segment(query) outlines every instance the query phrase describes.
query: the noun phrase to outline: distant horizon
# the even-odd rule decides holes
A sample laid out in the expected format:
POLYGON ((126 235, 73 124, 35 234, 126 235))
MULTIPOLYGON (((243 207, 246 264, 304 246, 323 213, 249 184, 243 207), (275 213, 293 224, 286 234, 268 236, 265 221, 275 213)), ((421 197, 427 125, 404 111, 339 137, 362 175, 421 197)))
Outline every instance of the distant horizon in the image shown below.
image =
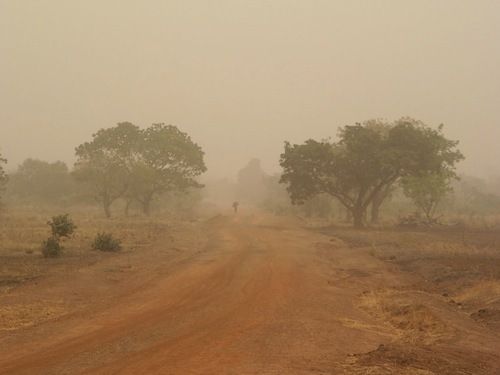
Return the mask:
MULTIPOLYGON (((226 173, 212 174, 209 168, 199 178, 204 181, 217 181, 227 179, 231 180, 235 183, 239 170, 243 168, 253 159, 257 159, 261 161, 262 170, 269 175, 280 174, 282 170, 279 164, 279 153, 278 158, 275 160, 276 168, 272 171, 269 165, 274 164, 267 160, 267 163, 256 155, 251 157, 238 168, 234 170, 234 173, 228 174, 226 173)), ((3 154, 0 148, 0 153, 2 157, 7 159, 7 164, 3 166, 7 173, 15 173, 21 164, 28 159, 36 159, 50 163, 54 163, 60 161, 65 163, 71 172, 77 157, 73 156, 70 160, 64 160, 61 158, 57 158, 49 160, 34 156, 27 157, 19 161, 14 165, 5 154, 3 154)), ((476 174, 461 169, 463 161, 456 164, 456 171, 459 176, 465 176, 482 179, 496 178, 500 177, 500 170, 492 170, 489 174, 486 170, 483 174, 476 174)), ((92 140, 92 134, 89 139, 82 142, 74 147, 75 148, 82 143, 87 142, 92 140)), ((460 142, 458 145, 458 149, 460 149, 460 142)), ((304 139, 305 142, 308 139, 304 139)), ((193 139, 196 144, 197 142, 193 139)))

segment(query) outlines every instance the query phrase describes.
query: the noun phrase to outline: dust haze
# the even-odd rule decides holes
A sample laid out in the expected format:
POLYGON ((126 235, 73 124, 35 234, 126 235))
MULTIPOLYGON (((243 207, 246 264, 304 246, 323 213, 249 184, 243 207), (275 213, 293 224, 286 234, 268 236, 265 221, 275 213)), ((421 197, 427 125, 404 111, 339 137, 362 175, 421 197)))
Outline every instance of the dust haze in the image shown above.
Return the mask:
POLYGON ((113 374, 498 374, 500 351, 500 0, 432 0, 315 0, 100 0, 0 0, 0 375, 113 374))
POLYGON ((466 158, 459 166, 459 172, 482 177, 498 175, 499 144, 500 50, 498 46, 500 3, 493 1, 343 2, 335 1, 148 1, 144 2, 102 1, 68 2, 64 1, 22 2, 1 0, 0 5, 0 151, 9 162, 7 169, 12 171, 28 157, 51 161, 61 160, 71 165, 75 160, 74 149, 98 130, 125 121, 144 127, 160 122, 174 125, 191 136, 203 149, 208 170, 205 178, 237 178, 237 172, 253 158, 261 159, 263 170, 271 174, 280 171, 278 161, 285 140, 292 142, 336 136, 338 127, 375 118, 392 120, 409 115, 433 127, 443 123, 445 136, 461 141, 459 146, 466 158))

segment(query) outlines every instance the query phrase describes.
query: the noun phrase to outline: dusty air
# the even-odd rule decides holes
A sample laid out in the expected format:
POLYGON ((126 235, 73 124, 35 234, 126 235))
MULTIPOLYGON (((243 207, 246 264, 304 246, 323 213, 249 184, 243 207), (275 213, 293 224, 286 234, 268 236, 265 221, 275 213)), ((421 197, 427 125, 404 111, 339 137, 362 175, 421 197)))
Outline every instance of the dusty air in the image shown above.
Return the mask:
POLYGON ((337 2, 288 0, 101 2, 45 2, 0 2, 0 332, 0 375, 54 374, 498 374, 500 353, 500 127, 500 69, 500 2, 418 1, 337 2))

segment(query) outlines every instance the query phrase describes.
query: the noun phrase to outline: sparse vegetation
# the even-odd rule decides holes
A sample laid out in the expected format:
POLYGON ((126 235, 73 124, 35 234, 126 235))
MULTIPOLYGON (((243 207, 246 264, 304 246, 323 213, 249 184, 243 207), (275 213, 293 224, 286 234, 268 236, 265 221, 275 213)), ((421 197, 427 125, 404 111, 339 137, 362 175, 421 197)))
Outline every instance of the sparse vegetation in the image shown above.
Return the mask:
POLYGON ((42 242, 42 248, 41 246, 42 254, 45 258, 54 258, 58 257, 62 254, 63 248, 63 247, 60 243, 59 238, 55 236, 50 236, 50 237, 42 242))
POLYGON ((51 226, 52 234, 53 236, 59 239, 63 237, 69 237, 73 234, 77 227, 69 217, 69 213, 64 215, 60 215, 52 217, 52 221, 46 222, 51 226))
POLYGON ((77 227, 69 217, 69 214, 65 214, 52 217, 52 221, 48 221, 47 224, 51 227, 52 235, 46 240, 42 242, 42 253, 44 257, 49 258, 53 258, 61 256, 64 247, 60 244, 61 238, 66 238, 71 236, 77 227))
POLYGON ((114 238, 112 234, 104 232, 99 232, 96 236, 94 240, 91 245, 92 249, 97 250, 108 252, 118 252, 122 250, 121 240, 114 238))
MULTIPOLYGON (((83 267, 87 267, 96 262, 100 259, 100 253, 88 250, 97 232, 101 231, 110 232, 122 240, 122 244, 128 247, 135 252, 148 249, 151 244, 166 233, 171 219, 166 217, 151 219, 136 216, 133 220, 127 219, 108 220, 100 217, 97 206, 93 211, 84 210, 71 212, 71 216, 78 220, 78 228, 71 237, 71 251, 64 252, 65 256, 59 258, 58 262, 47 262, 43 256, 33 256, 32 252, 40 255, 43 244, 49 242, 47 228, 47 215, 44 211, 38 212, 32 209, 19 210, 9 210, 0 217, 0 292, 11 288, 47 274, 52 274, 60 272, 70 273, 83 267)), ((63 240, 59 245, 65 245, 63 240)))

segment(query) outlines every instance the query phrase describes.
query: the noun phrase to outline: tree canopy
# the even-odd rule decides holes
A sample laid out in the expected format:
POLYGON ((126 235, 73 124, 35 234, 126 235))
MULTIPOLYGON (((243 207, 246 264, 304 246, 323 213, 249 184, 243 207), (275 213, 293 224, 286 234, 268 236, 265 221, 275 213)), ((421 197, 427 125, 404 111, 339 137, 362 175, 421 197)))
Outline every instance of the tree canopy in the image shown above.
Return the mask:
POLYGON ((307 199, 322 193, 326 193, 338 199, 352 214, 355 227, 363 226, 367 208, 380 193, 403 177, 410 176, 418 177, 431 173, 439 175, 454 174, 454 164, 464 157, 456 147, 459 142, 446 139, 442 132, 443 127, 432 129, 421 122, 408 118, 403 118, 388 127, 378 128, 365 123, 340 128, 337 142, 308 140, 300 145, 285 142, 284 152, 281 156, 280 163, 284 170, 280 182, 287 184, 287 189, 294 204, 302 203, 307 199))
POLYGON ((433 218, 437 207, 440 202, 448 193, 452 192, 451 180, 457 177, 446 173, 429 173, 421 176, 409 176, 402 178, 401 183, 404 193, 413 203, 417 207, 423 211, 428 219, 433 218))
POLYGON ((206 170, 203 160, 204 154, 200 147, 191 141, 190 137, 172 125, 154 124, 150 127, 143 130, 129 122, 119 123, 116 127, 100 130, 94 135, 92 142, 87 142, 76 148, 77 161, 74 170, 76 178, 93 186, 97 200, 102 203, 107 217, 111 216, 110 206, 117 198, 126 197, 136 200, 141 203, 145 214, 149 214, 151 202, 155 196, 166 191, 177 190, 181 191, 191 187, 201 187, 194 178, 206 170))
POLYGON ((265 172, 261 169, 261 160, 254 158, 249 161, 247 165, 239 170, 236 187, 236 196, 238 201, 252 204, 256 206, 262 203, 266 195, 266 187, 264 183, 264 180, 266 176, 265 172))
POLYGON ((161 124, 154 124, 140 132, 141 136, 134 153, 130 171, 131 177, 129 185, 128 194, 142 204, 144 213, 149 215, 151 202, 156 195, 172 190, 183 191, 189 188, 199 188, 204 187, 194 179, 207 170, 203 160, 204 153, 200 147, 192 141, 188 135, 182 132, 176 126, 161 124))
POLYGON ((72 194, 73 182, 67 166, 64 162, 58 161, 51 163, 36 159, 29 158, 24 161, 10 177, 9 189, 10 195, 15 196, 23 203, 40 203, 57 204, 72 194))
POLYGON ((86 142, 76 148, 75 153, 77 160, 74 166, 74 176, 79 181, 87 183, 93 188, 96 200, 102 204, 105 212, 106 217, 111 217, 111 204, 117 199, 123 196, 127 189, 130 178, 129 168, 135 146, 139 138, 139 128, 131 123, 119 123, 116 127, 100 130, 92 135, 93 139, 91 142, 86 142))

